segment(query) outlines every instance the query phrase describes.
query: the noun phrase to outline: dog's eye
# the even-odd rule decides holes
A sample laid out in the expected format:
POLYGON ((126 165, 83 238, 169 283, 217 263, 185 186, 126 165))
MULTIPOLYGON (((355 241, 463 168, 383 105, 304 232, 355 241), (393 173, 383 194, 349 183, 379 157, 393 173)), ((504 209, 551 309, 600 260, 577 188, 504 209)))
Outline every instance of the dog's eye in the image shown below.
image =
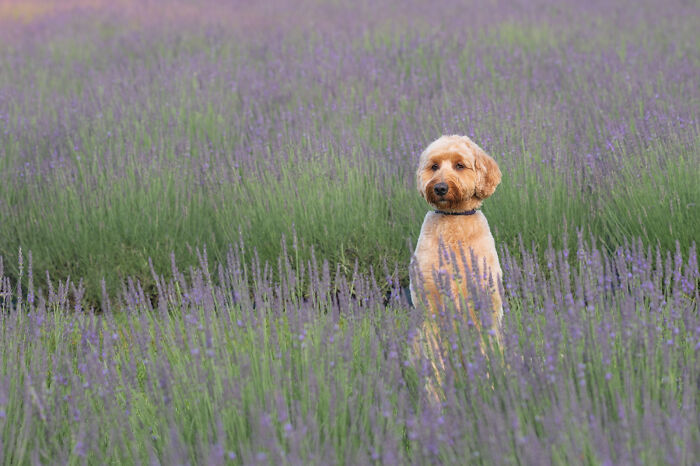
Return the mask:
POLYGON ((456 165, 456 169, 459 170, 461 170, 465 168, 465 165, 461 163, 457 163, 456 165))
POLYGON ((437 171, 439 169, 439 165, 436 163, 435 163, 431 166, 431 170, 433 171, 437 171))

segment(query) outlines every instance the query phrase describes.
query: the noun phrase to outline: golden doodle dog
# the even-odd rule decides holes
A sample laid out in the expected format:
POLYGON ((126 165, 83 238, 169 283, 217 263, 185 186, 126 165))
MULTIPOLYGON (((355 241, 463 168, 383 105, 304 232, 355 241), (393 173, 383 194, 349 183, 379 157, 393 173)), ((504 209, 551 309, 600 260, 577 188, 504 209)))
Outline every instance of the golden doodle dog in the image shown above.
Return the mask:
POLYGON ((432 315, 426 315, 422 332, 426 350, 433 354, 428 356, 438 376, 445 364, 439 354, 439 319, 445 308, 453 309, 458 315, 470 319, 479 330, 483 327, 468 296, 469 280, 490 293, 492 306, 490 329, 495 341, 501 342, 502 302, 499 286, 502 274, 494 240, 485 216, 479 209, 485 199, 492 195, 502 179, 498 164, 467 136, 450 135, 441 137, 429 145, 420 156, 416 174, 418 191, 435 210, 426 214, 411 263, 413 271, 410 286, 411 298, 415 304, 423 298, 427 299, 426 307, 432 315))

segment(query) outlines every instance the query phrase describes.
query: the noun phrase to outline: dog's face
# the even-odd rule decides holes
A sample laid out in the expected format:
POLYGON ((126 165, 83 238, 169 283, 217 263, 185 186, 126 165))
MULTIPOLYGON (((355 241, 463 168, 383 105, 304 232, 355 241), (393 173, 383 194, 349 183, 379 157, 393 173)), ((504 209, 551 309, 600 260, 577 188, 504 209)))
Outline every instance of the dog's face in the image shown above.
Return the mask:
POLYGON ((501 173, 497 163, 469 138, 465 136, 442 136, 427 147, 420 157, 417 173, 417 182, 419 191, 428 203, 440 210, 451 211, 459 211, 479 208, 483 200, 493 194, 501 179, 501 173))

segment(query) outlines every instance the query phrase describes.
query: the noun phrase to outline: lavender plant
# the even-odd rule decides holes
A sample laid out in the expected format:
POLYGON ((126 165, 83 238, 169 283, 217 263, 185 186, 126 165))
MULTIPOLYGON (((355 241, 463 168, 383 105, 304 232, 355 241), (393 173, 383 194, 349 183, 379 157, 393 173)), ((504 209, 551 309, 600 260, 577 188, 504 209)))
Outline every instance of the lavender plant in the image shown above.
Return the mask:
POLYGON ((229 251, 226 262, 215 267, 217 280, 211 274, 206 253, 200 254, 200 266, 183 273, 173 262, 170 278, 154 275, 160 300, 154 308, 138 282, 128 281, 119 299, 105 296, 101 314, 79 309, 81 284, 58 282, 45 295, 1 275, 0 442, 4 464, 47 462, 130 463, 345 463, 511 463, 648 463, 691 464, 700 452, 700 430, 697 422, 700 373, 700 320, 697 307, 699 274, 695 246, 687 256, 644 247, 640 241, 620 246, 612 255, 580 237, 576 251, 546 249, 546 265, 525 248, 514 254, 504 248, 505 337, 502 355, 481 352, 474 328, 463 321, 451 328, 443 381, 444 402, 438 405, 422 383, 429 375, 429 361, 409 362, 412 339, 421 318, 421 309, 410 309, 396 284, 397 272, 387 274, 393 293, 387 303, 377 277, 354 273, 351 279, 316 258, 294 268, 294 250, 281 256, 276 264, 244 263, 241 243, 229 251), (304 299, 295 291, 302 280, 309 280, 313 293, 304 299), (273 266, 281 280, 271 280, 273 266))

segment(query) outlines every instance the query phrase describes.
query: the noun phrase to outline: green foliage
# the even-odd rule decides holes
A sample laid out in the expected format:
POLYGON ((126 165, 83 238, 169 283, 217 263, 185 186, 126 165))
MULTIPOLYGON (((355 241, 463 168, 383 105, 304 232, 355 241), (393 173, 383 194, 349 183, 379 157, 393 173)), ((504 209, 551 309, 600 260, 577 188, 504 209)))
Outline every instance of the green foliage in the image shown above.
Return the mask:
MULTIPOLYGON (((327 154, 314 163, 302 159, 306 148, 290 148, 288 158, 276 161, 276 170, 242 174, 236 183, 227 182, 212 174, 209 182, 199 183, 193 176, 170 170, 131 167, 125 176, 115 179, 85 170, 88 181, 34 186, 9 184, 0 187, 0 194, 12 208, 0 226, 0 256, 14 257, 19 247, 33 252, 35 270, 48 270, 53 278, 83 277, 89 301, 95 305, 101 296, 100 281, 105 278, 110 295, 121 289, 121 282, 131 275, 153 292, 150 257, 158 274, 168 274, 171 253, 186 264, 198 263, 194 250, 205 246, 215 262, 223 259, 230 245, 242 239, 250 255, 256 250, 261 261, 275 262, 281 252, 284 239, 298 241, 299 261, 307 262, 312 250, 347 275, 358 263, 361 271, 382 270, 385 264, 399 264, 401 283, 407 286, 410 245, 416 241, 424 213, 430 208, 414 189, 412 173, 385 174, 371 161, 362 161, 344 154, 327 154)), ((521 241, 543 248, 552 236, 555 247, 562 247, 562 231, 580 229, 612 249, 625 238, 641 237, 646 243, 673 251, 678 240, 686 252, 700 228, 697 201, 700 197, 697 169, 692 162, 696 148, 661 146, 652 151, 673 151, 676 156, 660 165, 658 156, 648 156, 621 164, 617 173, 609 174, 601 189, 566 179, 572 176, 544 166, 534 169, 526 162, 504 167, 503 180, 493 197, 484 202, 484 210, 498 243, 514 247, 521 241)), ((36 282, 45 286, 44 277, 38 276, 36 282)), ((16 267, 11 261, 7 266, 16 273, 16 267)))

